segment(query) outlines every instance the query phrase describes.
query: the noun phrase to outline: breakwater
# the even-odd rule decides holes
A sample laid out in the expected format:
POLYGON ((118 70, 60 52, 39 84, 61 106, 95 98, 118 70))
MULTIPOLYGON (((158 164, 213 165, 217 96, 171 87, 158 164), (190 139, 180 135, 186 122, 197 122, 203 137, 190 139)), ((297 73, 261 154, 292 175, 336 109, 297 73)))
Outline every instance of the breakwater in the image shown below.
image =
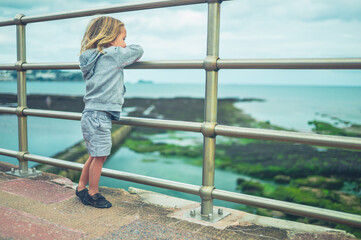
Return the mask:
MULTIPOLYGON (((89 156, 86 149, 83 139, 75 144, 67 148, 63 151, 51 157, 55 158, 84 164, 89 156)), ((54 166, 42 164, 39 164, 35 167, 39 170, 56 174, 66 177, 70 179, 74 182, 78 181, 80 176, 80 172, 69 169, 56 167, 54 166)), ((126 138, 132 130, 132 126, 113 126, 112 133, 112 143, 113 145, 111 154, 117 151, 126 138)))

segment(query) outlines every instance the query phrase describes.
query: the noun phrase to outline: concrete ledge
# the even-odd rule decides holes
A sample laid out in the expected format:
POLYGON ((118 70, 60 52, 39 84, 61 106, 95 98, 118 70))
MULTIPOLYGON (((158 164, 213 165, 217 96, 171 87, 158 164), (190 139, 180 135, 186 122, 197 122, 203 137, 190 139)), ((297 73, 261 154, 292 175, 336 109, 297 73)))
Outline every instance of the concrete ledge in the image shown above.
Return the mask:
MULTIPOLYGON (((278 219, 260 216, 237 210, 215 206, 216 209, 221 208, 225 211, 230 212, 231 214, 218 222, 214 223, 199 220, 189 217, 188 216, 189 211, 200 206, 198 202, 191 201, 177 198, 158 193, 135 188, 130 187, 128 191, 133 194, 137 194, 144 202, 156 206, 160 206, 168 208, 175 208, 175 211, 168 215, 170 217, 206 226, 211 226, 217 229, 223 230, 229 228, 236 230, 237 228, 241 229, 245 227, 257 226, 259 228, 267 228, 278 229, 281 231, 286 231, 288 236, 304 235, 309 237, 314 234, 329 236, 337 234, 344 235, 344 237, 354 238, 354 236, 341 230, 332 229, 320 226, 313 225, 278 219)), ((318 240, 323 238, 317 237, 318 240)))
POLYGON ((218 222, 212 223, 187 217, 190 210, 199 207, 199 203, 144 190, 133 188, 127 190, 101 187, 100 191, 114 206, 109 209, 97 209, 93 207, 84 205, 74 194, 73 183, 67 179, 53 174, 43 173, 40 177, 25 179, 7 175, 3 172, 17 166, 10 164, 4 164, 0 163, 0 239, 192 239, 196 240, 203 239, 280 239, 284 240, 315 239, 350 240, 356 238, 344 232, 311 225, 258 216, 237 210, 223 208, 231 214, 218 222))
POLYGON ((199 207, 200 204, 196 202, 184 199, 182 199, 162 194, 145 190, 140 189, 131 187, 129 187, 128 190, 129 193, 138 195, 142 200, 144 202, 155 206, 159 206, 167 208, 171 208, 180 209, 185 207, 192 206, 199 207))

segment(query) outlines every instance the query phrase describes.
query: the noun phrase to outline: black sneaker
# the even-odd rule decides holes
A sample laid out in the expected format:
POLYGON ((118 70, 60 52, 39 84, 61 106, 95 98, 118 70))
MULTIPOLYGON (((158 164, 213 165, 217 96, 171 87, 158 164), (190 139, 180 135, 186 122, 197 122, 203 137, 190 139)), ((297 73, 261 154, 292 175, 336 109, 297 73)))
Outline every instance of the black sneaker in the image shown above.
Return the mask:
POLYGON ((86 205, 91 205, 97 208, 109 208, 113 205, 103 197, 100 193, 95 193, 97 194, 91 195, 87 194, 84 199, 84 201, 88 204, 86 205))
POLYGON ((80 198, 80 199, 84 205, 89 205, 88 203, 84 201, 86 196, 88 195, 88 189, 86 189, 86 188, 80 191, 79 192, 77 187, 76 189, 76 196, 80 198))

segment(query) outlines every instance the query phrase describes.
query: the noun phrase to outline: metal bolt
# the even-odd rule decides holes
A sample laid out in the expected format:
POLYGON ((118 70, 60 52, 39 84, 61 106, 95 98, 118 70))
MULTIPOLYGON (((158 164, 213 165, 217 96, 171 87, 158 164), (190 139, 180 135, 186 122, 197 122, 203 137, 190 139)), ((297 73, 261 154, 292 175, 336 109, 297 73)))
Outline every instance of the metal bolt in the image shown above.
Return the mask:
POLYGON ((190 211, 190 215, 193 216, 197 215, 196 214, 196 213, 194 209, 190 211))
POLYGON ((36 168, 34 166, 32 169, 33 174, 34 173, 36 173, 36 168))
POLYGON ((223 215, 223 209, 219 208, 218 210, 218 214, 221 215, 223 215))
POLYGON ((15 169, 13 168, 11 168, 11 173, 15 174, 13 173, 15 173, 15 169))
POLYGON ((212 220, 213 219, 213 215, 212 214, 208 214, 208 220, 212 220))

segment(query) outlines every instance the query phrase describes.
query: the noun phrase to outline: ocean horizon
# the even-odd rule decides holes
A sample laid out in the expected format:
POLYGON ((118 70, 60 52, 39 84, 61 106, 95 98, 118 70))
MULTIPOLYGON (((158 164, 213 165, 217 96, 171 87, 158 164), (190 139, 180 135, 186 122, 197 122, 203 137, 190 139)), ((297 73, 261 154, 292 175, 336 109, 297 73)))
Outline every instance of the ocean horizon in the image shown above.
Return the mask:
MULTIPOLYGON (((361 86, 337 86, 285 85, 260 85, 226 84, 219 84, 218 91, 218 98, 262 99, 264 102, 253 101, 236 103, 236 106, 259 121, 268 121, 273 124, 298 131, 304 131, 309 132, 312 128, 308 125, 308 121, 319 120, 342 126, 343 122, 349 122, 355 124, 361 124, 361 86)), ((146 98, 168 98, 183 97, 204 98, 205 94, 205 84, 147 83, 126 83, 127 91, 124 99, 137 97, 146 98)), ((32 81, 27 83, 27 94, 41 94, 73 96, 83 96, 85 93, 85 84, 81 81, 72 82, 68 81, 60 82, 40 82, 32 81)), ((0 94, 7 93, 17 94, 17 82, 0 82, 0 94)))
MULTIPOLYGON (((316 120, 328 122, 339 127, 344 127, 353 124, 361 125, 361 87, 309 86, 291 86, 220 84, 218 90, 218 98, 257 98, 265 101, 236 102, 235 106, 251 116, 258 121, 267 121, 274 125, 301 132, 312 132, 312 127, 307 122, 316 120)), ((28 117, 28 126, 29 148, 31 153, 47 156, 51 156, 63 150, 81 140, 82 136, 79 121, 33 117, 28 117)), ((127 92, 124 99, 137 97, 150 98, 166 98, 183 97, 204 98, 205 92, 205 84, 146 84, 127 84, 127 92)), ((27 94, 40 94, 78 96, 83 96, 85 89, 85 82, 27 82, 27 94)), ((0 147, 13 150, 18 150, 17 129, 17 115, 0 114, 0 147)), ((0 82, 0 94, 7 93, 16 94, 16 82, 0 82)), ((10 159, 4 156, 0 156, 0 161, 5 158, 10 159)))
MULTIPOLYGON (((339 127, 354 124, 361 124, 361 87, 309 86, 280 86, 221 84, 218 90, 218 98, 253 98, 260 99, 264 101, 244 101, 236 102, 235 106, 259 121, 267 121, 274 125, 303 132, 312 132, 312 126, 308 125, 308 121, 318 120, 328 122, 339 127)), ((201 167, 187 164, 185 160, 176 158, 163 158, 157 155, 136 153, 127 148, 122 147, 106 162, 105 167, 122 171, 153 176, 175 181, 183 181, 184 175, 172 172, 173 169, 187 169, 187 179, 193 184, 199 184, 201 177, 201 167), (142 160, 157 158, 157 162, 151 164, 142 160)), ((51 157, 82 140, 82 135, 79 121, 34 117, 28 116, 28 150, 32 154, 51 157)), ((150 84, 127 84, 127 91, 126 98, 142 97, 147 98, 168 98, 183 97, 204 98, 205 91, 204 84, 150 84)), ((84 82, 27 82, 27 94, 40 94, 78 96, 82 96, 85 88, 84 82)), ((16 115, 0 114, 0 148, 18 151, 18 123, 16 115)), ((126 189, 130 186, 161 192, 167 194, 194 200, 195 196, 190 196, 168 190, 154 188, 133 183, 101 177, 101 185, 112 187, 118 187, 126 189)), ((224 170, 216 169, 217 180, 216 184, 218 188, 231 191, 236 191, 236 179, 241 175, 224 170)), ((0 94, 7 93, 16 94, 16 82, 0 82, 0 94)), ((182 139, 197 139, 202 142, 201 134, 185 132, 179 132, 182 139)), ((4 156, 0 156, 0 161, 18 164, 17 159, 4 156)), ((235 207, 237 204, 227 203, 218 203, 228 207, 235 207)), ((29 162, 29 167, 36 166, 36 162, 29 162)))

